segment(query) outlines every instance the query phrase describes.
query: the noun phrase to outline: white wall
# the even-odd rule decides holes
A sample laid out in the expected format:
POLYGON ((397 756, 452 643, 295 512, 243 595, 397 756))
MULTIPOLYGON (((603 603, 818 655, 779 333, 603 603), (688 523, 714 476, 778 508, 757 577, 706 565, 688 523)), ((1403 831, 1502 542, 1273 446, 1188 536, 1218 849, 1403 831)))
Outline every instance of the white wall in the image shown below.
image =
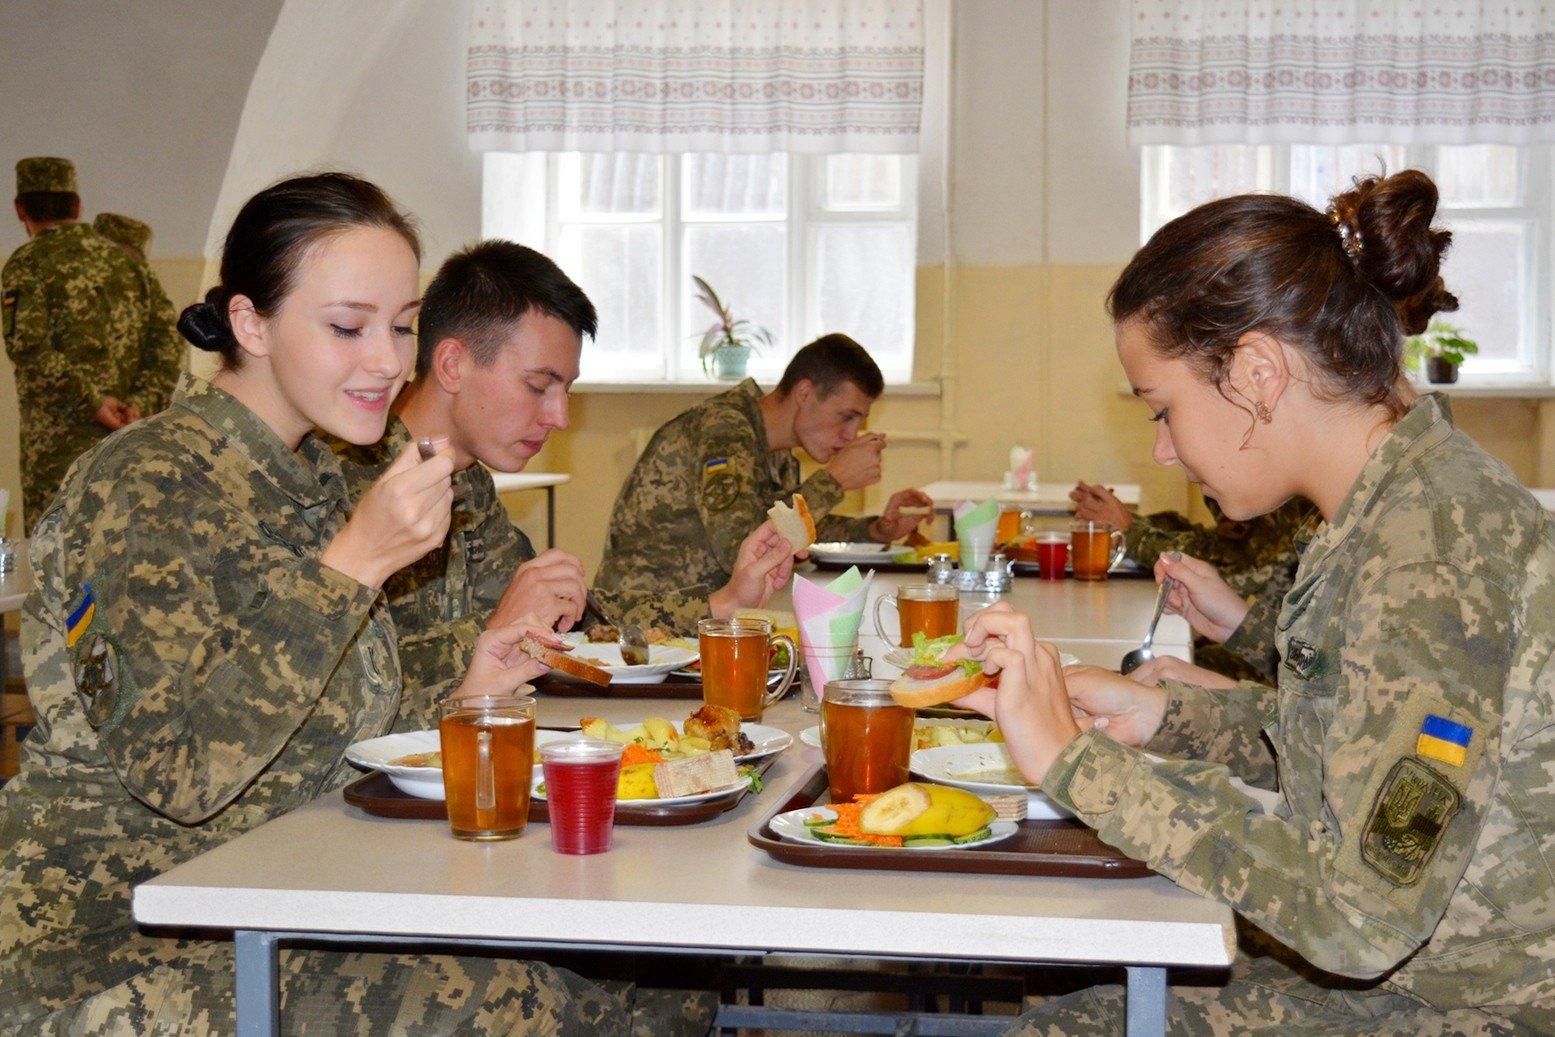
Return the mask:
MULTIPOLYGON (((14 196, 14 161, 30 155, 62 155, 76 162, 85 215, 112 210, 145 220, 154 228, 153 254, 182 257, 200 254, 248 86, 283 0, 89 0, 6 0, 0 7, 0 158, 4 198, 14 196)), ((18 222, 0 217, 0 254, 7 255, 26 239, 18 222)))

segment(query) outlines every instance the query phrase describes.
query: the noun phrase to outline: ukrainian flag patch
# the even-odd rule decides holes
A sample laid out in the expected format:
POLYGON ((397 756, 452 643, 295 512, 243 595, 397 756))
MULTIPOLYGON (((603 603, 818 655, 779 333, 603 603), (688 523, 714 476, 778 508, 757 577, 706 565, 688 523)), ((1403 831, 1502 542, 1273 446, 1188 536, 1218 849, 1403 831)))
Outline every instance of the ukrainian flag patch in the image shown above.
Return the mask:
POLYGON ((728 468, 728 458, 716 458, 708 460, 704 464, 704 479, 708 478, 728 468))
POLYGON ((95 615, 95 598, 91 584, 87 583, 83 585, 81 600, 71 611, 66 619, 67 647, 73 648, 90 626, 95 615))
POLYGON ((1467 749, 1473 733, 1472 728, 1433 714, 1428 714, 1423 722, 1416 746, 1417 755, 1459 767, 1465 763, 1467 749))

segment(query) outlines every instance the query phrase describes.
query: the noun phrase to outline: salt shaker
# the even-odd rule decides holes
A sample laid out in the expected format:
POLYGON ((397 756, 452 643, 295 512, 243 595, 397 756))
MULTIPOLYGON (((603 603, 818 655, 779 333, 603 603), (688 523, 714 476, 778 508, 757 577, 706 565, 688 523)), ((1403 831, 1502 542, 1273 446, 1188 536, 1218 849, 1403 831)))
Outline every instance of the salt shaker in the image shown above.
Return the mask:
POLYGON ((872 660, 864 654, 860 648, 855 650, 853 658, 843 676, 843 680, 866 680, 872 678, 872 660))
POLYGON ((12 572, 16 566, 16 559, 14 543, 9 537, 0 536, 0 574, 12 572))

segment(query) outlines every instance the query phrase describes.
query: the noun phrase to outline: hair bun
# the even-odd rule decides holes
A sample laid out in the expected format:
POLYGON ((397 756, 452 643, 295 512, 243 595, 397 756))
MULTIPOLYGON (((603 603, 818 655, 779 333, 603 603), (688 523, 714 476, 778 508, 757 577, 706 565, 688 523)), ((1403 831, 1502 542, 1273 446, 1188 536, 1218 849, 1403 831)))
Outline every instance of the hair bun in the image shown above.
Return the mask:
POLYGON ((1390 176, 1357 178, 1352 189, 1335 197, 1330 208, 1340 242, 1361 277, 1394 302, 1407 335, 1422 331, 1433 312, 1457 309, 1457 299, 1447 291, 1440 275, 1441 258, 1451 241, 1451 232, 1431 228, 1438 204, 1438 190, 1427 174, 1408 168, 1390 176))
POLYGON ((204 301, 186 307, 182 312, 177 323, 178 330, 190 343, 201 350, 222 353, 235 345, 235 339, 225 312, 227 299, 225 291, 220 285, 209 290, 204 301))

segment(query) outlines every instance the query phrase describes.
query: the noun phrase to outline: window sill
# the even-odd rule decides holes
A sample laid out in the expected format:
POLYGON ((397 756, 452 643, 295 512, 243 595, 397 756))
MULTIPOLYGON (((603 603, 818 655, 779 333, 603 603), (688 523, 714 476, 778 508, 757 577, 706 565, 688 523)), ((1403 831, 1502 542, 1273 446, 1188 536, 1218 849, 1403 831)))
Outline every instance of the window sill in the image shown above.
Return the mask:
MULTIPOLYGON (((737 382, 698 381, 694 382, 622 382, 578 381, 571 388, 572 395, 595 394, 688 395, 705 396, 732 388, 737 382)), ((942 391, 938 382, 912 382, 908 383, 887 383, 884 394, 889 397, 938 397, 942 391)))
POLYGON ((1411 381, 1413 388, 1420 393, 1440 392, 1451 397, 1495 399, 1495 398, 1539 400, 1544 399, 1555 399, 1555 385, 1544 383, 1518 383, 1506 384, 1484 383, 1469 383, 1437 384, 1411 381))

